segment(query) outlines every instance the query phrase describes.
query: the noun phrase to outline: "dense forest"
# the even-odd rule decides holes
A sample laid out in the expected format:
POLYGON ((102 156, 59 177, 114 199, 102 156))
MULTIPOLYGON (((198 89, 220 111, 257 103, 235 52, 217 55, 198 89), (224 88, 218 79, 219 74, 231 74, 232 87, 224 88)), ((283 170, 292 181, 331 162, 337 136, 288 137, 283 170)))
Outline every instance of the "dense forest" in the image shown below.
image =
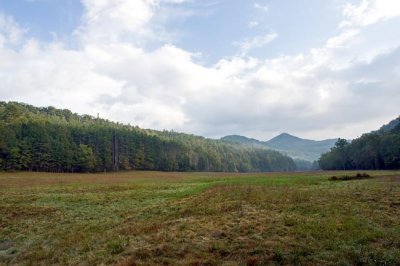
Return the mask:
POLYGON ((341 170, 364 169, 400 169, 400 117, 382 127, 377 131, 362 135, 361 137, 349 142, 343 139, 339 139, 330 151, 322 155, 319 161, 320 167, 325 170, 341 170))
POLYGON ((89 172, 112 171, 136 169, 145 170, 178 171, 215 171, 238 172, 275 171, 290 171, 295 170, 295 165, 292 159, 277 152, 263 149, 251 148, 196 136, 168 131, 147 130, 86 115, 75 114, 68 110, 61 110, 53 107, 39 108, 25 104, 13 102, 0 102, 0 170, 17 170, 63 172, 89 172))

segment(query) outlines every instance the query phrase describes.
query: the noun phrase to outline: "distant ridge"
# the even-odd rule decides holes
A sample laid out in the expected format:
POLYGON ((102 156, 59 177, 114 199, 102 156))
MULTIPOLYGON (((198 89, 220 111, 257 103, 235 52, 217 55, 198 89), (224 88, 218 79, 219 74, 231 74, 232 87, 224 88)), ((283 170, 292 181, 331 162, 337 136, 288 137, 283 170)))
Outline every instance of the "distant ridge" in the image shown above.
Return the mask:
POLYGON ((221 139, 221 140, 233 142, 242 144, 251 145, 263 145, 262 142, 256 139, 252 138, 245 137, 240 135, 228 135, 230 136, 226 136, 222 138, 221 139))
POLYGON ((330 139, 318 141, 300 138, 287 133, 281 133, 281 134, 267 141, 259 141, 259 140, 238 135, 231 135, 221 138, 221 140, 226 141, 248 145, 258 147, 264 147, 264 148, 278 151, 291 157, 294 159, 307 161, 312 162, 318 159, 322 153, 328 152, 330 148, 333 147, 337 139, 330 139))

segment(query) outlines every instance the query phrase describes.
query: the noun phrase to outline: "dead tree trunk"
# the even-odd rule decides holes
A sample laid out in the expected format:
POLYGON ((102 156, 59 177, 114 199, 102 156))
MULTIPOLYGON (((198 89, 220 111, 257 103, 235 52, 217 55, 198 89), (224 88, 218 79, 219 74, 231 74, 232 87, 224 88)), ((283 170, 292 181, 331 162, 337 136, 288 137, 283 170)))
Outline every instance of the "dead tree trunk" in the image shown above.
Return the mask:
POLYGON ((114 171, 118 171, 119 169, 119 159, 118 144, 118 140, 115 134, 114 132, 112 141, 113 153, 113 169, 114 171))

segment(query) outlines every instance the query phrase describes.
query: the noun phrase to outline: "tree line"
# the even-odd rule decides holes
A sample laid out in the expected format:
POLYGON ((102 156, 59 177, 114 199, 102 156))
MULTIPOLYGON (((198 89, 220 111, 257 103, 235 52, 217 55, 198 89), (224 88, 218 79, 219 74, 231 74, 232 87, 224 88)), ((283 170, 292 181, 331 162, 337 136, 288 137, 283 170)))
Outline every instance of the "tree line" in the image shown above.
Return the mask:
POLYGON ((62 110, 51 107, 40 108, 25 104, 13 102, 0 102, 0 170, 15 170, 61 172, 96 172, 126 170, 197 171, 251 172, 264 171, 290 171, 295 170, 295 164, 291 158, 274 151, 250 148, 187 134, 165 131, 146 130, 135 126, 125 125, 86 115, 78 115, 66 109, 62 110))
POLYGON ((343 139, 339 139, 331 150, 320 157, 319 162, 320 167, 325 170, 347 170, 364 169, 368 170, 383 169, 400 169, 400 117, 399 117, 377 131, 362 135, 362 136, 350 142, 343 139))

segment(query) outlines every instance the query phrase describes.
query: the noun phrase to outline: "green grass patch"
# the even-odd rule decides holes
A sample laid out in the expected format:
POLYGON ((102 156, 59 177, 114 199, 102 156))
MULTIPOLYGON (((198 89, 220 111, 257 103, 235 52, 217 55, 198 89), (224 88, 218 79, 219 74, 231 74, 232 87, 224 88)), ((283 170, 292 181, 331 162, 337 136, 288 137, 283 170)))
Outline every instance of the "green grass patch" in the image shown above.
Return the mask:
POLYGON ((400 177, 400 173, 393 171, 366 172, 373 177, 361 180, 357 178, 351 182, 330 182, 329 176, 357 176, 357 172, 327 172, 248 174, 131 172, 103 174, 73 175, 30 173, 0 173, 0 265, 16 264, 25 265, 73 265, 77 264, 156 265, 164 264, 175 265, 266 265, 273 264, 324 265, 396 265, 400 259, 400 177))

